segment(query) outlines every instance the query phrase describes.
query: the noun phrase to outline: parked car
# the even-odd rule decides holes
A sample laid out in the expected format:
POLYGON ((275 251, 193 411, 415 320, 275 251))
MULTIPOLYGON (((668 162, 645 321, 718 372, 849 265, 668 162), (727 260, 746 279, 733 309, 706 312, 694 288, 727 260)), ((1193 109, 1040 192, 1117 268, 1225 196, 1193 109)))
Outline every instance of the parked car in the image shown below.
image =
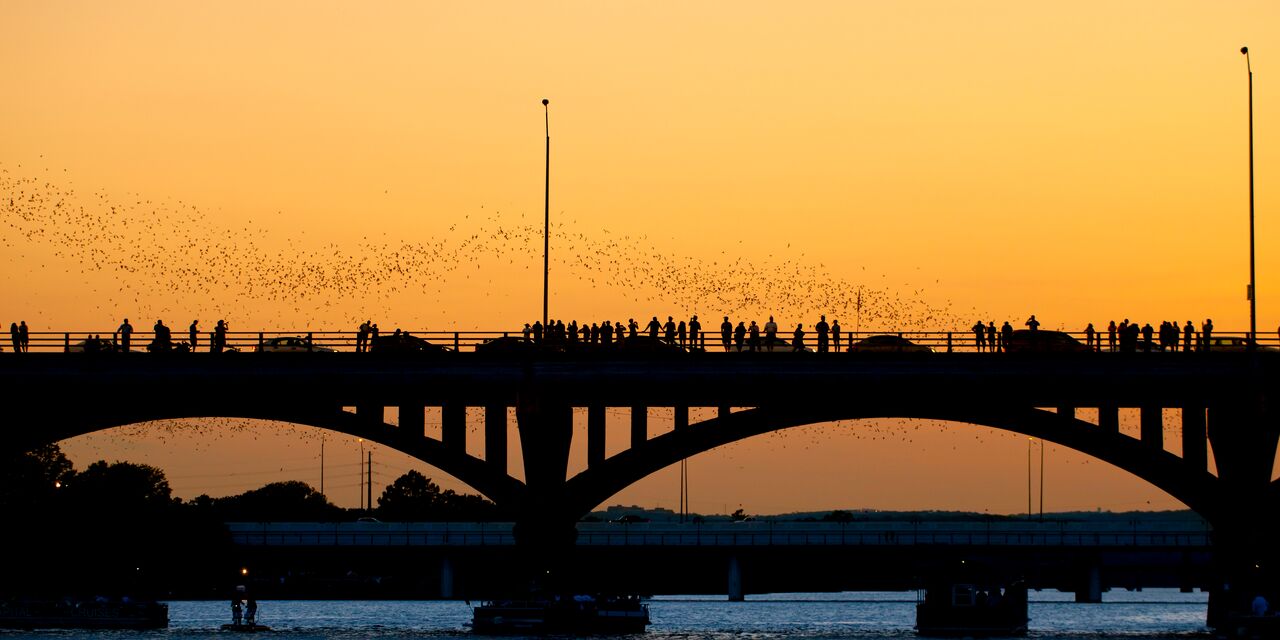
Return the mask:
POLYGON ((1007 351, 1011 353, 1039 353, 1088 352, 1092 351, 1088 347, 1064 332, 1043 330, 1015 330, 1006 347, 1007 351))
POLYGON ((294 336, 266 338, 257 348, 256 352, 273 353, 331 352, 336 351, 331 348, 316 345, 306 338, 294 336))
POLYGON ((91 337, 70 345, 67 350, 68 352, 79 353, 95 353, 118 352, 122 351, 121 346, 115 340, 96 337, 91 337))
POLYGON ((377 353, 440 353, 449 352, 447 348, 434 344, 405 332, 399 332, 381 335, 371 341, 370 352, 377 353))
MULTIPOLYGON (((1229 337, 1210 337, 1209 344, 1210 351, 1241 352, 1248 350, 1248 345, 1247 338, 1243 337, 1227 336, 1229 337)), ((1255 348, 1260 352, 1280 352, 1280 349, 1274 346, 1260 344, 1255 348)))
POLYGON ((900 336, 892 335, 875 335, 863 339, 856 342, 848 348, 848 352, 873 353, 930 353, 934 350, 928 346, 918 345, 900 336))
POLYGON ((534 343, 520 336, 505 336, 487 340, 482 343, 476 345, 475 350, 478 353, 505 354, 524 354, 535 353, 547 350, 547 346, 534 343))
POLYGON ((671 353, 684 353, 685 349, 675 344, 668 343, 659 338, 652 338, 646 335, 639 335, 625 337, 620 344, 621 351, 629 353, 650 353, 654 354, 671 353))

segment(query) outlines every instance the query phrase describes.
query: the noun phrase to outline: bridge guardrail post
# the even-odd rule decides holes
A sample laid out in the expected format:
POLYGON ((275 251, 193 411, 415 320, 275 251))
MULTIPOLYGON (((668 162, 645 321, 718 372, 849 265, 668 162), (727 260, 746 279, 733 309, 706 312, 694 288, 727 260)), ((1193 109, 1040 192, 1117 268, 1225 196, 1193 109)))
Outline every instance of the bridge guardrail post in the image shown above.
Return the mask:
POLYGON ((64 352, 70 352, 70 332, 65 332, 64 335, 64 352))
POLYGON ((948 331, 946 337, 947 349, 947 353, 953 353, 953 339, 952 332, 948 331))
POLYGON ((460 351, 460 341, 459 332, 454 332, 453 335, 454 351, 456 352, 460 351))
POLYGON ((264 344, 264 336, 263 332, 258 332, 258 348, 260 352, 264 344))

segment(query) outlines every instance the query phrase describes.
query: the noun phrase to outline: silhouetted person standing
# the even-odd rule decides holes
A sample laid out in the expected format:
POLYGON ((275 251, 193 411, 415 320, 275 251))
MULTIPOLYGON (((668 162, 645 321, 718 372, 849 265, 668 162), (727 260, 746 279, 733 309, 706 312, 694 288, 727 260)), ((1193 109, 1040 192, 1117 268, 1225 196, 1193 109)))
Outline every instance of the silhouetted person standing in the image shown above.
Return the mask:
POLYGON ((675 340, 676 326, 672 316, 669 316, 667 321, 663 327, 665 339, 668 344, 675 344, 675 340))
POLYGON ((1113 319, 1108 326, 1109 349, 1113 352, 1116 350, 1117 336, 1117 325, 1113 319))
POLYGON ((190 351, 194 353, 198 343, 198 319, 192 322, 189 327, 189 343, 190 351))
POLYGON ((658 334, 661 330, 661 324, 656 316, 653 316, 650 322, 646 327, 647 332, 649 333, 649 337, 654 340, 658 339, 658 334))
POLYGON ((127 317, 126 317, 116 331, 119 336, 122 352, 128 353, 130 349, 131 336, 134 330, 127 317))
POLYGON ((1014 330, 1011 324, 1007 320, 1003 322, 1001 329, 1001 345, 1004 352, 1008 352, 1013 338, 1014 330))
POLYGON ((616 341, 620 346, 622 344, 626 334, 626 331, 622 322, 618 320, 618 322, 614 324, 616 341))
POLYGON ((995 352, 998 351, 997 328, 993 320, 988 324, 987 331, 987 337, 988 347, 991 352, 995 352))
POLYGON ((1210 350, 1211 344, 1211 339, 1213 328, 1213 324, 1211 319, 1206 319, 1202 326, 1202 334, 1201 338, 1203 343, 1203 350, 1207 352, 1210 350))
POLYGON ((829 349, 829 332, 830 328, 825 319, 825 315, 820 315, 820 320, 815 326, 815 330, 817 334, 817 351, 820 353, 826 353, 829 349))
POLYGON ((1192 351, 1193 338, 1195 333, 1194 326, 1191 320, 1188 320, 1183 328, 1183 350, 1186 354, 1192 351))
POLYGON ((747 331, 744 323, 740 321, 734 329, 734 340, 737 352, 743 351, 744 343, 747 331))
POLYGON ((628 322, 629 337, 634 338, 638 336, 639 325, 637 321, 632 317, 628 322))
POLYGON ((749 337, 749 341, 748 343, 750 351, 755 352, 759 351, 760 341, 760 329, 756 322, 753 319, 748 329, 749 337))
POLYGON ((777 326, 773 316, 769 316, 769 319, 764 326, 765 338, 766 351, 773 351, 773 348, 777 332, 777 326))
POLYGON ((688 326, 692 346, 698 348, 705 350, 705 341, 702 333, 702 329, 697 315, 693 315, 688 326))
POLYGON ((1154 330, 1150 323, 1146 323, 1141 329, 1142 337, 1142 351, 1145 353, 1150 353, 1152 346, 1152 339, 1154 330))
POLYGON ((1085 328, 1086 342, 1087 346, 1091 351, 1095 349, 1095 335, 1096 333, 1092 323, 1088 323, 1086 329, 1085 328))
POLYGON ((841 327, 840 326, 838 320, 833 320, 831 327, 832 341, 833 347, 835 352, 840 352, 841 327))
POLYGON ((676 330, 678 343, 683 348, 687 348, 687 328, 686 324, 683 320, 679 322, 676 330))
MULTIPOLYGON (((367 350, 370 328, 371 321, 367 321, 359 325, 356 338, 356 352, 359 353, 367 350)), ((524 327, 528 328, 527 323, 524 327)))
POLYGON ((21 351, 25 353, 29 351, 29 333, 27 325, 24 321, 20 321, 18 328, 21 351))
POLYGON ((794 352, 802 352, 804 349, 804 340, 805 332, 802 324, 798 324, 793 334, 792 346, 794 352))
POLYGON ((975 337, 975 348, 980 352, 984 350, 985 342, 985 326, 980 320, 971 327, 975 337))
POLYGON ((531 328, 534 344, 541 344, 543 337, 543 326, 541 321, 535 321, 531 328))
POLYGON ((1037 331, 1040 324, 1033 313, 1030 317, 1026 323, 1025 323, 1030 331, 1037 331))
POLYGON ((22 349, 21 344, 21 338, 17 323, 11 323, 10 332, 11 338, 11 342, 14 353, 21 353, 22 349))
POLYGON ((729 320, 728 316, 725 316, 720 327, 722 340, 724 349, 726 352, 730 351, 733 328, 729 320))

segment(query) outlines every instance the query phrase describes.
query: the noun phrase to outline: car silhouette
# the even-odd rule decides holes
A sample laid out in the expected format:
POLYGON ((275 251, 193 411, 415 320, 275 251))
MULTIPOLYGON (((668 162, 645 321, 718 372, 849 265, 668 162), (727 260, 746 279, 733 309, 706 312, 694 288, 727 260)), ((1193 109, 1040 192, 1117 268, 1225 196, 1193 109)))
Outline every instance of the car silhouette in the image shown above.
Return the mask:
MULTIPOLYGON (((1209 351, 1238 352, 1248 351, 1249 347, 1247 338, 1230 336, 1232 337, 1211 337, 1209 340, 1209 351)), ((1280 352, 1279 348, 1272 346, 1258 344, 1255 349, 1259 352, 1280 352)))
POLYGON ((1090 352, 1090 348, 1064 332, 1043 330, 1015 330, 1006 346, 1006 350, 1011 353, 1045 353, 1090 352))
POLYGON ((893 335, 875 335, 860 340, 849 346, 848 352, 873 353, 930 353, 934 350, 928 346, 919 345, 899 336, 893 335))
POLYGON ((331 348, 314 345, 312 341, 302 337, 292 336, 267 338, 256 348, 256 352, 273 353, 331 352, 336 351, 331 348))
POLYGON ((444 353, 450 351, 445 347, 433 344, 424 339, 413 336, 406 332, 380 335, 370 341, 370 352, 387 354, 392 353, 444 353))

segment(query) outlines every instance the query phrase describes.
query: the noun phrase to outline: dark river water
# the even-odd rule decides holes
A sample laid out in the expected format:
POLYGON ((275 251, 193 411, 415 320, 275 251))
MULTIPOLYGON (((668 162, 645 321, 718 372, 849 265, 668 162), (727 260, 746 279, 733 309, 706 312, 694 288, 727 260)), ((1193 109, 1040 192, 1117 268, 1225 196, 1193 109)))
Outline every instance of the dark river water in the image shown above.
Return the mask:
MULTIPOLYGON (((831 638, 913 638, 915 592, 861 592, 830 594, 788 594, 749 596, 746 602, 732 603, 721 598, 666 596, 650 600, 652 624, 645 640, 691 639, 760 640, 817 640, 831 638)), ((1155 589, 1138 592, 1115 591, 1106 593, 1102 604, 1075 604, 1067 593, 1031 592, 1029 637, 1045 640, 1124 638, 1129 639, 1164 640, 1205 637, 1206 594, 1155 589)), ((274 629, 267 637, 326 640, 356 638, 469 638, 470 607, 464 602, 409 601, 261 601, 258 621, 274 629)), ((159 632, 86 632, 80 631, 0 632, 0 638, 171 638, 230 637, 234 635, 217 629, 230 619, 228 604, 221 601, 170 601, 170 628, 159 632)))

